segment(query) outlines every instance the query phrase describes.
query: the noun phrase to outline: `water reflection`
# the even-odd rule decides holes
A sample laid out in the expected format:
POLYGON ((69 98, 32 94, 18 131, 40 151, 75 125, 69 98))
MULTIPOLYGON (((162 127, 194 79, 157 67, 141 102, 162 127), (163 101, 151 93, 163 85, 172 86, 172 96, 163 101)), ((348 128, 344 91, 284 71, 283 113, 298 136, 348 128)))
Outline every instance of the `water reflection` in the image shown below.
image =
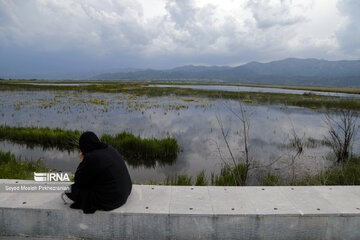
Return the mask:
POLYGON ((42 147, 37 147, 29 148, 23 145, 17 144, 12 143, 7 141, 0 141, 0 149, 5 152, 9 151, 17 156, 21 157, 22 160, 29 159, 36 160, 40 159, 44 162, 47 167, 58 171, 71 172, 75 172, 76 168, 79 163, 78 152, 70 151, 62 151, 54 149, 48 149, 44 150, 42 147))
MULTIPOLYGON (((230 127, 232 131, 230 146, 236 153, 236 158, 241 158, 242 139, 236 133, 240 128, 234 117, 224 106, 225 103, 236 111, 240 108, 238 102, 234 100, 223 100, 197 99, 193 102, 184 102, 182 98, 170 97, 158 97, 150 98, 121 94, 99 93, 81 93, 48 91, 32 92, 11 92, 1 91, 0 96, 1 113, 0 123, 12 126, 32 126, 70 129, 83 131, 91 130, 100 135, 104 133, 114 134, 126 130, 145 138, 163 138, 167 136, 175 137, 182 149, 175 163, 171 165, 166 165, 155 162, 145 166, 140 162, 129 167, 133 180, 137 182, 162 181, 166 176, 185 173, 194 176, 205 170, 208 176, 212 172, 217 174, 220 170, 221 163, 216 144, 225 148, 215 113, 221 115, 226 127, 230 127), (50 107, 44 108, 40 99, 53 99, 60 94, 63 101, 57 103, 50 107), (106 99, 104 104, 85 102, 89 99, 106 99), (85 99, 83 104, 75 104, 74 99, 85 99), (186 107, 174 108, 168 106, 173 104, 186 107), (20 107, 16 107, 19 102, 24 102, 20 107)), ((256 176, 260 173, 272 170, 286 175, 289 170, 289 153, 279 148, 289 137, 293 125, 299 137, 321 139, 328 132, 322 124, 322 115, 318 111, 296 107, 284 107, 280 105, 265 105, 249 104, 251 113, 250 152, 251 156, 259 166, 266 165, 280 156, 283 158, 270 167, 258 169, 251 181, 256 184, 256 176)), ((43 158, 47 160, 47 166, 65 171, 74 171, 78 163, 77 153, 54 150, 44 150, 40 148, 29 149, 20 145, 1 142, 0 147, 2 151, 11 151, 18 155, 30 157, 34 159, 43 158)), ((315 172, 331 164, 327 154, 330 150, 325 147, 320 147, 313 149, 308 149, 297 161, 297 169, 298 173, 315 172)))

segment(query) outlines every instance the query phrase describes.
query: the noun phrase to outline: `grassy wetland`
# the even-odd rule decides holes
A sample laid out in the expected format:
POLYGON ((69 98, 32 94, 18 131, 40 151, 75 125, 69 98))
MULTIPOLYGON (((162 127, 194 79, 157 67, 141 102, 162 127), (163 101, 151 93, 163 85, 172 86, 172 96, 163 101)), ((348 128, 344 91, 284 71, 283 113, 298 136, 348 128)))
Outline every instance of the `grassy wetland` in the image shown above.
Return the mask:
MULTIPOLYGON (((215 90, 188 88, 174 84, 166 86, 156 86, 151 83, 134 83, 110 81, 67 82, 25 81, 0 81, 0 152, 10 152, 17 162, 31 164, 40 159, 42 165, 36 165, 48 169, 74 172, 78 164, 76 141, 81 132, 89 130, 96 132, 102 140, 118 149, 126 158, 133 180, 138 183, 170 184, 175 185, 238 185, 231 176, 234 171, 241 175, 243 171, 243 137, 241 123, 233 112, 238 113, 240 104, 245 107, 250 119, 249 152, 253 165, 250 171, 247 185, 325 184, 332 183, 358 184, 358 178, 354 177, 359 172, 358 161, 356 157, 341 167, 335 164, 331 150, 324 138, 329 132, 324 123, 324 113, 330 112, 336 116, 339 110, 349 109, 355 112, 360 111, 360 99, 353 95, 359 92, 345 89, 332 89, 344 95, 323 95, 309 91, 331 92, 331 89, 309 88, 300 88, 306 92, 299 94, 276 92, 253 91, 224 91, 220 88, 215 90), (297 155, 293 148, 294 144, 293 131, 304 144, 301 154, 297 155), (233 157, 241 164, 229 168, 225 163, 231 158, 226 148, 233 149, 233 157), (222 129, 229 133, 226 144, 222 135, 222 129)), ((356 140, 352 147, 352 156, 356 156, 360 148, 356 140)), ((284 86, 295 90, 299 88, 284 86)), ((1 158, 10 159, 3 154, 1 158)))
MULTIPOLYGON (((181 96, 185 97, 194 96, 202 98, 240 99, 253 101, 259 104, 282 104, 292 106, 297 106, 311 108, 344 109, 360 110, 360 99, 343 99, 336 97, 332 97, 314 94, 304 94, 302 95, 270 92, 236 92, 228 91, 202 90, 187 88, 165 87, 151 87, 153 84, 137 82, 133 83, 125 82, 115 82, 111 81, 107 82, 83 82, 72 85, 65 85, 70 83, 57 82, 58 85, 51 84, 39 81, 35 83, 31 82, 12 82, 4 80, 0 82, 0 89, 12 91, 16 90, 37 91, 41 90, 70 91, 83 91, 94 92, 131 94, 137 96, 157 97, 162 96, 181 96)), ((291 89, 326 92, 332 92, 359 94, 358 90, 331 88, 304 87, 276 86, 276 87, 283 89, 291 89)), ((264 87, 264 85, 253 85, 256 87, 264 87)), ((274 85, 269 87, 274 89, 274 85)))

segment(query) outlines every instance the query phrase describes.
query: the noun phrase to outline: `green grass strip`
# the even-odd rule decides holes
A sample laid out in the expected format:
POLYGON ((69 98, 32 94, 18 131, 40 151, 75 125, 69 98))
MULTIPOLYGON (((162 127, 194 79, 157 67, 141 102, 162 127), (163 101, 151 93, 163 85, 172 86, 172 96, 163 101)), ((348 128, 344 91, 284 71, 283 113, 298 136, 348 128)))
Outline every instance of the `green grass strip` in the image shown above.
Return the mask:
POLYGON ((36 146, 40 146, 44 149, 52 148, 56 148, 60 150, 73 150, 77 148, 77 142, 80 136, 81 135, 79 131, 63 130, 58 128, 52 129, 48 128, 26 127, 20 127, 0 126, 0 140, 7 140, 16 143, 20 144, 24 144, 31 148, 36 146))
MULTIPOLYGON (((176 159, 180 149, 175 138, 168 137, 163 139, 143 139, 130 133, 124 131, 116 135, 105 134, 100 137, 101 141, 114 147, 126 158, 127 162, 133 166, 138 166, 143 165, 149 167, 155 166, 156 162, 163 164, 172 164, 176 159)), ((47 128, 27 127, 20 127, 0 126, 0 140, 7 140, 18 144, 22 144, 32 148, 36 146, 44 147, 42 149, 54 148, 71 151, 78 150, 78 140, 81 134, 81 131, 63 130, 58 128, 54 129, 47 128)))

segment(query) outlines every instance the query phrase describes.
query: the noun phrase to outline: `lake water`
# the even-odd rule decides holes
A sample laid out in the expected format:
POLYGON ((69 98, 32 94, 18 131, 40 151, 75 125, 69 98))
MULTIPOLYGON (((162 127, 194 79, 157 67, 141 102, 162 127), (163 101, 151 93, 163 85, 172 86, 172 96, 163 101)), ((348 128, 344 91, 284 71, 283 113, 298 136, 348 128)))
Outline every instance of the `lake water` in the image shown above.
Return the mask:
POLYGON ((151 85, 148 87, 168 87, 185 88, 201 90, 215 90, 220 91, 243 92, 256 92, 277 93, 281 93, 292 94, 303 95, 304 93, 308 93, 310 92, 317 95, 328 96, 332 96, 344 98, 354 98, 358 99, 360 98, 360 94, 339 93, 335 92, 326 92, 318 91, 300 90, 291 89, 273 88, 257 87, 237 86, 215 85, 151 85))
MULTIPOLYGON (((168 176, 185 173, 194 176, 204 169, 208 176, 212 173, 219 173, 222 163, 218 149, 219 147, 224 157, 229 159, 219 126, 217 118, 221 118, 226 129, 230 129, 229 136, 229 142, 235 156, 241 158, 242 145, 241 126, 235 115, 230 112, 229 108, 236 112, 240 110, 239 101, 201 98, 192 102, 184 101, 182 97, 155 97, 151 98, 126 94, 52 91, 0 91, 0 124, 12 126, 35 126, 79 130, 83 131, 90 130, 99 135, 106 133, 114 134, 126 130, 145 138, 163 138, 167 136, 175 137, 182 149, 174 165, 165 165, 158 163, 151 167, 140 166, 135 167, 128 164, 132 178, 135 182, 145 183, 152 181, 160 182, 168 176)), ((274 160, 279 159, 276 163, 268 167, 261 167, 252 172, 251 184, 258 184, 257 177, 269 171, 280 173, 284 176, 290 172, 289 160, 294 153, 289 149, 279 148, 288 140, 293 126, 299 136, 305 139, 311 137, 320 140, 327 132, 322 121, 323 117, 317 110, 279 105, 260 105, 253 103, 247 104, 242 102, 243 106, 250 115, 250 155, 258 166, 265 166, 274 160)), ((5 141, 1 141, 0 150, 5 151, 10 151, 23 158, 44 159, 48 167, 59 170, 75 172, 78 162, 78 153, 62 151, 51 149, 44 150, 40 147, 30 149, 24 146, 5 141)), ((298 174, 313 173, 331 165, 328 155, 329 150, 326 146, 309 149, 305 149, 304 154, 297 160, 296 169, 298 174)))

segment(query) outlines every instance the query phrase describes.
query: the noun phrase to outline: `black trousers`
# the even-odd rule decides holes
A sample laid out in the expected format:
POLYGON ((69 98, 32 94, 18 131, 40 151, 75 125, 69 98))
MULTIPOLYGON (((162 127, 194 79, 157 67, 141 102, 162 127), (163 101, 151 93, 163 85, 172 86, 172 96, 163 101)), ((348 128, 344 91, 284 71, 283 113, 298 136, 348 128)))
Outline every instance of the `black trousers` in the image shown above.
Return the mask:
POLYGON ((65 193, 74 203, 70 205, 71 208, 78 209, 82 209, 84 213, 93 213, 100 208, 96 207, 95 194, 90 190, 77 187, 77 185, 73 184, 71 186, 71 191, 65 193))

